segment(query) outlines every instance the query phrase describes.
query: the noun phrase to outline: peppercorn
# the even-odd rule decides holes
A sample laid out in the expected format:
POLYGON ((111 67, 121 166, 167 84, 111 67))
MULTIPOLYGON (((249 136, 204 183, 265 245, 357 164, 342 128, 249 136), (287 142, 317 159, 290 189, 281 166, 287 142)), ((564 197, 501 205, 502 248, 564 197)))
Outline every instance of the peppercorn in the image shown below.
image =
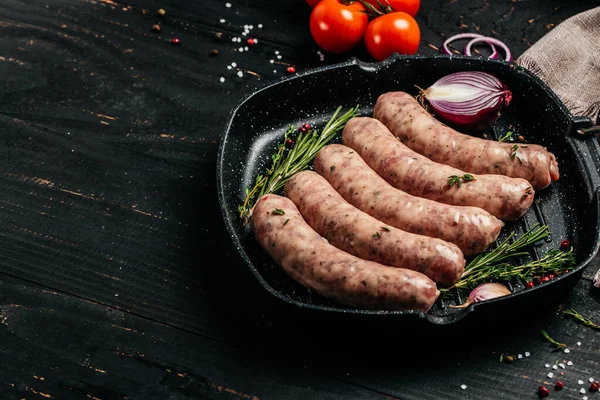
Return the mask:
POLYGON ((155 23, 152 27, 152 31, 156 32, 160 32, 161 30, 161 29, 160 25, 156 24, 155 23))
POLYGON ((287 68, 287 72, 290 73, 295 73, 296 71, 295 67, 294 66, 290 66, 287 68))
POLYGON ((556 275, 552 273, 550 273, 547 275, 550 280, 555 279, 556 275))
POLYGON ((525 140, 524 136, 520 135, 517 137, 517 140, 520 142, 524 142, 525 140))
POLYGON ((311 127, 310 126, 308 123, 304 123, 303 126, 305 129, 310 130, 311 127))
POLYGON ((594 381, 590 386, 589 390, 593 392, 597 392, 600 388, 600 385, 598 381, 594 381))
POLYGON ((542 283, 544 283, 549 282, 550 278, 547 276, 545 276, 541 278, 542 283))
POLYGON ((175 45, 179 45, 180 43, 180 39, 178 38, 173 38, 172 40, 171 38, 171 43, 175 45))
POLYGON ((514 361, 514 357, 510 355, 509 355, 505 357, 504 356, 504 360, 506 363, 510 363, 514 361))
POLYGON ((558 390, 562 390, 564 387, 564 383, 561 381, 557 381, 555 385, 555 389, 558 390))
POLYGON ((211 50, 210 54, 211 56, 215 56, 219 54, 219 51, 216 49, 212 49, 214 50, 211 50))
POLYGON ((247 41, 248 45, 250 46, 254 46, 256 44, 255 39, 251 38, 250 37, 247 41))
POLYGON ((166 12, 165 10, 161 8, 161 10, 160 8, 157 12, 157 13, 159 16, 163 16, 167 13, 166 12))
POLYGON ((561 249, 566 249, 570 247, 570 241, 566 239, 564 240, 562 240, 560 245, 561 249))
POLYGON ((526 284, 526 287, 529 288, 533 288, 535 285, 532 281, 528 281, 526 284))
POLYGON ((292 139, 290 138, 289 137, 286 141, 287 146, 288 145, 292 145, 294 143, 292 139))
POLYGON ((544 386, 540 386, 538 389, 538 395, 541 397, 545 397, 549 396, 550 393, 548 389, 544 386))

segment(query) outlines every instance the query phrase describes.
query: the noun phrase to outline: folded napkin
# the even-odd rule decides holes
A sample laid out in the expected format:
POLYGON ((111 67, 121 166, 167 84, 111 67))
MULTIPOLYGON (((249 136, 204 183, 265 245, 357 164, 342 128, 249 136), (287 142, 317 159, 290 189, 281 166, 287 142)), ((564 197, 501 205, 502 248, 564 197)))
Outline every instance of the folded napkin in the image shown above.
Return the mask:
POLYGON ((571 17, 558 25, 543 37, 517 59, 516 63, 532 72, 548 85, 557 95, 574 116, 586 116, 592 119, 594 124, 599 124, 600 104, 600 6, 571 17))

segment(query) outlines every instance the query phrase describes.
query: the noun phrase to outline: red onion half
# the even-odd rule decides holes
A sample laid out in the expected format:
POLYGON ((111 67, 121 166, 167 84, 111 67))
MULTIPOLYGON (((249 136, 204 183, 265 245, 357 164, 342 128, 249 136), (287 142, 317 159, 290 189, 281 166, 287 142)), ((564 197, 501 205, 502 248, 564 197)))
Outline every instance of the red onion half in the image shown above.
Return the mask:
POLYGON ((493 123, 498 117, 500 109, 503 105, 508 105, 512 98, 512 92, 496 77, 488 73, 477 71, 464 71, 450 74, 441 78, 428 88, 421 92, 421 96, 425 98, 437 116, 445 122, 459 129, 470 131, 483 129, 493 123))

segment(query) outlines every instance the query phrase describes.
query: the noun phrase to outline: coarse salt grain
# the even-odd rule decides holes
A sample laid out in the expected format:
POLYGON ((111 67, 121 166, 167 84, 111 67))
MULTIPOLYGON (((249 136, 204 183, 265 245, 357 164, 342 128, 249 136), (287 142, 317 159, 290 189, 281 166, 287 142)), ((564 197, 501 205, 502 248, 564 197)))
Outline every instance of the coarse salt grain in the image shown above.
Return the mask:
POLYGON ((568 361, 567 364, 568 366, 572 366, 573 364, 573 362, 572 361, 568 361))
POLYGON ((220 19, 220 23, 224 23, 227 21, 224 19, 220 19))
POLYGON ((588 400, 588 397, 587 396, 583 396, 582 399, 583 400, 588 400))
POLYGON ((545 364, 545 367, 548 368, 550 367, 550 364, 545 364))
POLYGON ((522 359, 523 357, 523 355, 522 354, 518 354, 518 359, 522 359))
POLYGON ((258 28, 262 28, 263 26, 263 24, 258 24, 258 28))
POLYGON ((274 60, 272 59, 270 60, 269 60, 272 65, 274 62, 274 60))
POLYGON ((247 36, 248 32, 246 31, 242 32, 243 37, 244 36, 247 36))
POLYGON ((237 68, 237 63, 235 62, 233 62, 232 61, 231 66, 235 68, 236 66, 237 68))
POLYGON ((237 42, 237 38, 235 37, 233 37, 232 40, 232 42, 237 42))
POLYGON ((586 389, 582 388, 581 387, 580 392, 581 394, 585 394, 586 393, 586 389))
POLYGON ((584 381, 582 380, 578 380, 578 384, 581 385, 585 384, 584 383, 584 381))
POLYGON ((258 42, 258 40, 256 39, 254 39, 254 43, 257 44, 258 42))
POLYGON ((591 377, 587 380, 591 383, 592 383, 596 380, 592 377, 591 377))
POLYGON ((276 54, 278 54, 281 53, 277 50, 276 49, 274 53, 276 54))
POLYGON ((228 70, 231 70, 232 68, 231 64, 230 66, 229 64, 227 67, 228 70))
POLYGON ((563 369, 565 369, 565 364, 564 363, 560 363, 559 366, 563 369))
POLYGON ((580 346, 581 346, 581 342, 577 342, 577 345, 580 346))
POLYGON ((246 51, 250 50, 249 49, 248 46, 245 46, 244 49, 246 51))
POLYGON ((465 390, 467 387, 467 385, 463 384, 460 386, 462 390, 465 390))
POLYGON ((570 350, 568 349, 564 349, 564 353, 570 353, 570 350))
POLYGON ((244 51, 243 47, 241 47, 237 50, 240 52, 243 52, 244 51))
POLYGON ((225 78, 223 77, 221 77, 220 80, 221 83, 225 82, 225 78))
POLYGON ((530 356, 530 352, 525 352, 525 356, 528 357, 530 356))
POLYGON ((547 377, 551 379, 552 377, 553 379, 554 374, 551 372, 550 371, 547 375, 547 377))
POLYGON ((249 25, 248 28, 249 29, 251 30, 255 27, 253 25, 249 25))
POLYGON ((277 70, 273 70, 273 73, 277 73, 277 70))
POLYGON ((281 55, 277 55, 277 59, 282 59, 282 56, 281 55))
POLYGON ((558 366, 556 364, 552 366, 552 369, 556 370, 557 368, 558 370, 558 366))
POLYGON ((224 5, 228 8, 231 8, 232 4, 231 6, 231 3, 227 3, 224 5))
POLYGON ((243 72, 242 71, 238 71, 237 74, 240 78, 241 77, 243 76, 243 72))

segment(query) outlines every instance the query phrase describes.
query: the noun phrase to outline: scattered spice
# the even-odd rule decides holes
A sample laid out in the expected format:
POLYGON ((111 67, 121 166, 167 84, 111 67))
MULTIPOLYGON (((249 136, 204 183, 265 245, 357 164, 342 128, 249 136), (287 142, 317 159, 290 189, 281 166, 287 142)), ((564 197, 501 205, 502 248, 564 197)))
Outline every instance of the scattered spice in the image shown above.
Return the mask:
POLYGON ((600 386, 599 382, 595 381, 596 382, 591 383, 589 390, 593 392, 597 392, 600 388, 600 386))
POLYGON ((528 281, 526 284, 526 287, 529 288, 533 288, 535 285, 532 281, 528 281))
POLYGON ((520 135, 517 137, 517 140, 520 142, 524 142, 525 140, 524 136, 520 135))
POLYGON ((570 241, 567 239, 563 240, 562 239, 560 246, 561 249, 568 249, 570 246, 570 241))
POLYGON ((247 41, 248 45, 250 46, 254 46, 256 43, 255 39, 251 38, 250 37, 247 41))
POLYGON ((586 326, 596 329, 600 329, 600 325, 596 324, 590 319, 584 317, 578 312, 572 308, 565 310, 562 312, 567 315, 571 316, 581 322, 586 326))
POLYGON ((545 397, 549 396, 550 392, 545 386, 540 386, 538 389, 538 395, 541 397, 545 397))
POLYGON ((273 208, 272 214, 279 215, 284 215, 285 213, 285 211, 281 209, 277 208, 275 208, 274 210, 273 208))
POLYGON ((158 9, 157 14, 160 16, 165 16, 166 12, 165 10, 161 8, 162 9, 158 9))
POLYGON ((155 32, 160 32, 161 30, 161 28, 159 24, 154 24, 152 27, 152 31, 155 32))
POLYGON ((294 66, 290 66, 287 68, 287 72, 290 73, 295 73, 296 71, 295 67, 294 66))
POLYGON ((564 383, 561 381, 557 381, 555 384, 555 389, 558 390, 562 390, 564 387, 564 383))
POLYGON ((221 32, 216 32, 215 34, 215 38, 218 39, 222 39, 222 37, 223 33, 221 32))
POLYGON ((288 223, 290 219, 289 218, 287 219, 286 220, 283 224, 284 227, 287 223, 288 223))
POLYGON ((219 51, 216 49, 212 49, 210 53, 210 56, 215 56, 219 54, 219 51))
POLYGON ((172 38, 171 41, 172 44, 175 45, 179 45, 180 43, 180 39, 178 38, 172 38))

